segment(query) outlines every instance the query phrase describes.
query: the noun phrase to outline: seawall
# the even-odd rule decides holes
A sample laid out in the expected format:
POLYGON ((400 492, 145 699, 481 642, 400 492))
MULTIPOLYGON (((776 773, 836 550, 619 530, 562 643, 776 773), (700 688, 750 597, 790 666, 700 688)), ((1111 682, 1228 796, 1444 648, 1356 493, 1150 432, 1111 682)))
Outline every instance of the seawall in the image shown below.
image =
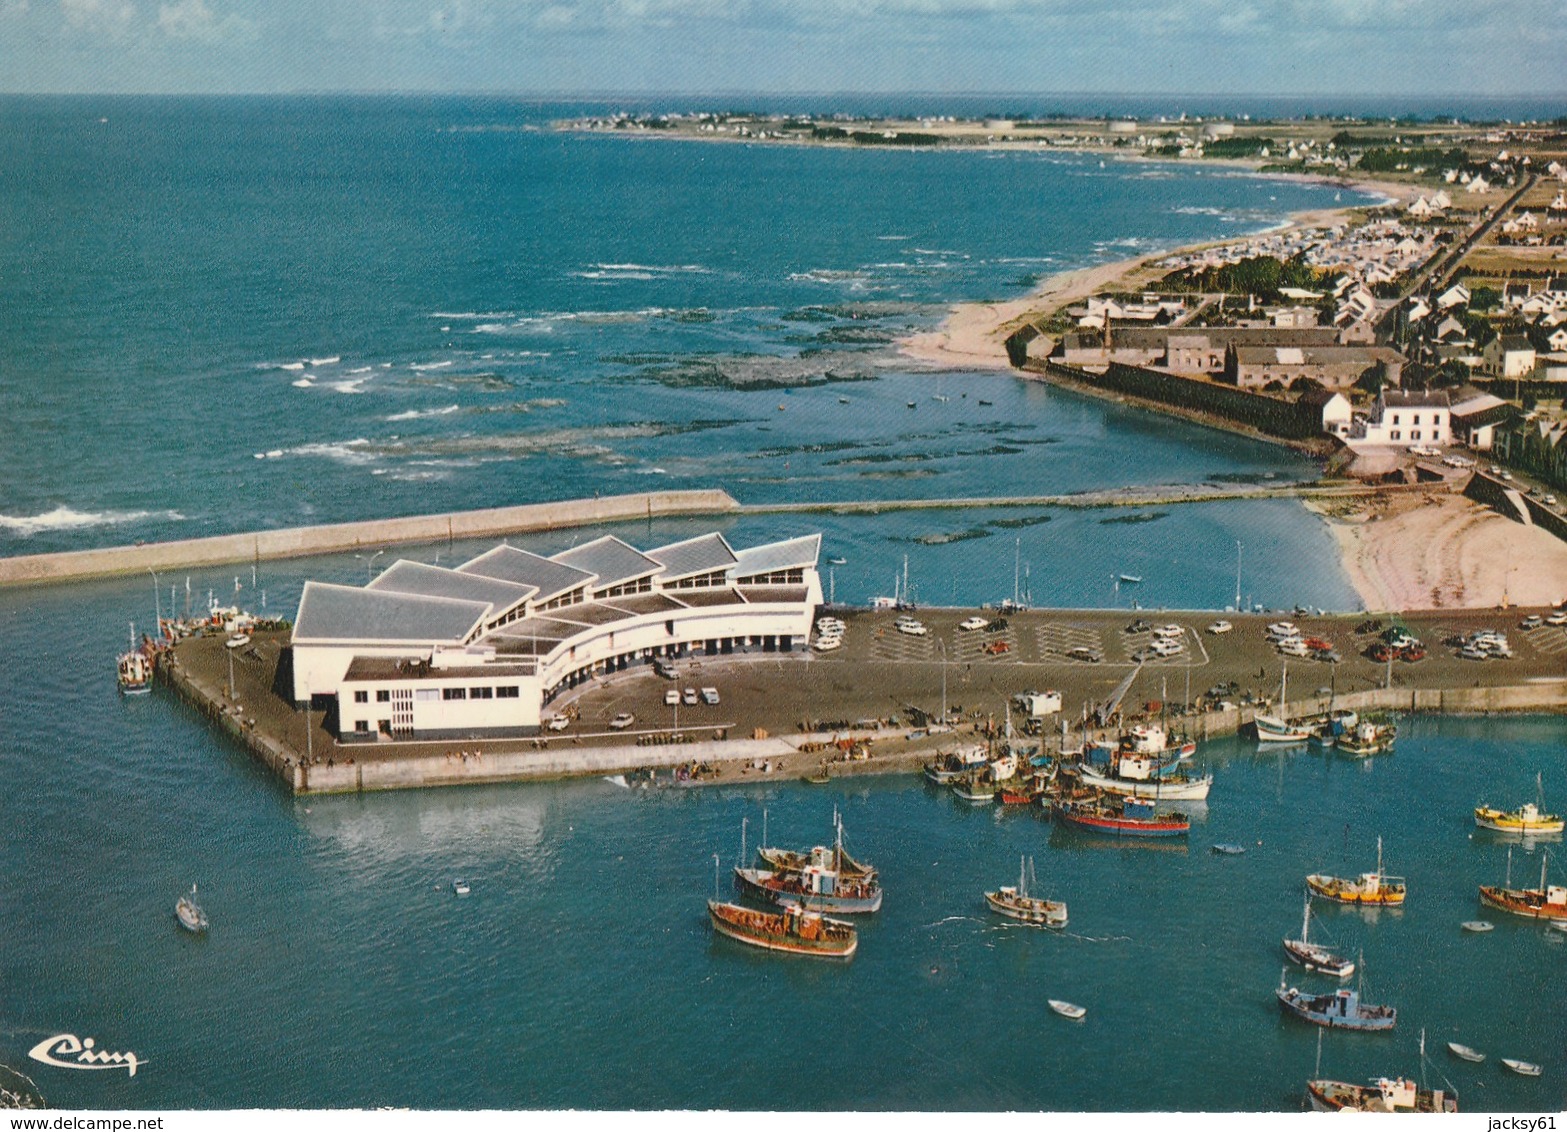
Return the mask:
POLYGON ((738 502, 723 490, 694 490, 634 494, 447 513, 231 534, 195 539, 35 555, 0 558, 0 586, 42 584, 178 568, 192 568, 242 562, 312 556, 361 548, 457 539, 492 538, 514 533, 543 531, 662 516, 736 513, 738 502))

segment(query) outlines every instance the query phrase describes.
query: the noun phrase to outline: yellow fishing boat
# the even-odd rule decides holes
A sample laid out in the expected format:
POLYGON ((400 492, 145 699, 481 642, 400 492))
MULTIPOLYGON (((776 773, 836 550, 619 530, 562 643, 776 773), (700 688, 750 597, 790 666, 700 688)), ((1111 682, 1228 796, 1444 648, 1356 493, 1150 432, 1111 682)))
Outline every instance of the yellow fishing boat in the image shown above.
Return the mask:
POLYGON ((1567 824, 1561 816, 1542 812, 1543 802, 1543 788, 1540 777, 1536 776, 1540 803, 1526 803, 1512 811, 1504 811, 1497 808, 1481 805, 1474 810, 1475 821, 1479 827, 1505 833, 1527 835, 1558 834, 1563 832, 1567 824))
POLYGON ((1382 870, 1382 841, 1378 838, 1378 863, 1375 871, 1366 873, 1354 879, 1339 878, 1322 874, 1311 874, 1306 877, 1307 886, 1313 894, 1341 903, 1377 906, 1399 906, 1405 902, 1406 888, 1403 878, 1386 876, 1382 870))

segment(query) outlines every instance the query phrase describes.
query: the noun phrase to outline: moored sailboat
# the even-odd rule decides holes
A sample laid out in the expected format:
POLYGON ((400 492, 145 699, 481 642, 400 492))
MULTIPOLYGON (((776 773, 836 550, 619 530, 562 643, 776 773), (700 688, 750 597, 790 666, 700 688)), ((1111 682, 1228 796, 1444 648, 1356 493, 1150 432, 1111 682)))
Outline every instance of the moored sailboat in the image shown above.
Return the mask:
POLYGON ((175 911, 177 920, 182 927, 195 934, 202 934, 208 929, 209 921, 206 914, 196 901, 197 888, 194 883, 189 894, 181 896, 176 902, 175 911))
POLYGON ((1343 978, 1354 973, 1355 963, 1318 944, 1309 942, 1310 906, 1310 895, 1309 890, 1305 897, 1302 931, 1299 939, 1283 939, 1283 947, 1288 957, 1308 970, 1314 970, 1330 976, 1343 978))
POLYGON ((135 638, 135 628, 133 623, 130 630, 131 646, 129 651, 119 656, 117 660, 117 684, 121 693, 127 695, 145 694, 150 692, 153 676, 153 665, 151 659, 143 649, 137 646, 135 638))

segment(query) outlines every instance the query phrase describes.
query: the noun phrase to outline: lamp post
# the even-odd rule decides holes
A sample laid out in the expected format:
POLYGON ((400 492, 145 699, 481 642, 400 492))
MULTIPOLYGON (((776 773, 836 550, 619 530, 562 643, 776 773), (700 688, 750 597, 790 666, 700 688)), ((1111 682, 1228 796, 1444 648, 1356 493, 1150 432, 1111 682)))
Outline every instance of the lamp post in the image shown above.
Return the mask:
POLYGON ((385 553, 384 549, 376 551, 374 554, 367 556, 360 554, 355 554, 354 558, 366 561, 367 575, 367 585, 370 583, 373 569, 373 563, 376 558, 385 553))
POLYGON ((944 727, 947 723, 947 653, 944 639, 939 639, 937 643, 941 653, 942 699, 942 709, 941 722, 944 727))

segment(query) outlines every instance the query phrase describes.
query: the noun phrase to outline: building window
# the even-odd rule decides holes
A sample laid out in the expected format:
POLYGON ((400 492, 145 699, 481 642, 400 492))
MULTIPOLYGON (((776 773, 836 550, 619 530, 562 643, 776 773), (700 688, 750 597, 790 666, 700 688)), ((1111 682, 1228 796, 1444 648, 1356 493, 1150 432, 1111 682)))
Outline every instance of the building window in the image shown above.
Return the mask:
POLYGON ((1395 430, 1391 432, 1391 438, 1393 441, 1397 441, 1401 440, 1402 435, 1400 430, 1395 430))
POLYGON ((390 690, 384 689, 376 690, 376 701, 382 703, 389 703, 391 698, 390 690))
POLYGON ((414 697, 417 701, 424 702, 440 700, 440 690, 432 688, 421 688, 415 690, 414 697))
POLYGON ((466 700, 466 689, 459 687, 442 689, 442 695, 444 701, 466 700))
POLYGON ((368 703, 368 690, 356 690, 354 693, 354 703, 368 703))
POLYGON ((358 733, 368 733, 369 729, 369 720, 357 720, 355 726, 355 731, 358 733))
POLYGON ((1420 418, 1420 414, 1413 414, 1412 424, 1417 425, 1421 424, 1420 418))
POLYGON ((497 698, 505 698, 516 699, 520 698, 520 690, 518 686, 497 686, 495 690, 497 698))
POLYGON ((469 698, 474 700, 483 699, 493 699, 493 687, 473 687, 469 689, 469 698))
POLYGON ((1399 414, 1395 413, 1392 418, 1392 422, 1395 426, 1400 423, 1400 419, 1399 414))

